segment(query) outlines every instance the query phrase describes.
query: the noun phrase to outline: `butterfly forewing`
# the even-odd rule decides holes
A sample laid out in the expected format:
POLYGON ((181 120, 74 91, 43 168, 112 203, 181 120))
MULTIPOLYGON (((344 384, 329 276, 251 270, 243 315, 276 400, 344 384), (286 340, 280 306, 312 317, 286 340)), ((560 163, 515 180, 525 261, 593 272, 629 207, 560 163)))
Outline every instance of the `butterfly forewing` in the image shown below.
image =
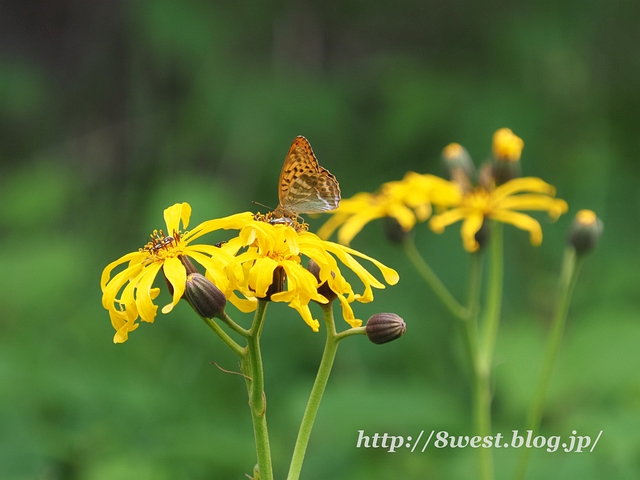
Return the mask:
POLYGON ((289 214, 316 213, 332 210, 338 207, 340 199, 340 191, 338 183, 334 176, 327 170, 319 165, 308 141, 302 136, 298 136, 294 141, 285 160, 280 176, 279 185, 279 196, 280 208, 289 214))

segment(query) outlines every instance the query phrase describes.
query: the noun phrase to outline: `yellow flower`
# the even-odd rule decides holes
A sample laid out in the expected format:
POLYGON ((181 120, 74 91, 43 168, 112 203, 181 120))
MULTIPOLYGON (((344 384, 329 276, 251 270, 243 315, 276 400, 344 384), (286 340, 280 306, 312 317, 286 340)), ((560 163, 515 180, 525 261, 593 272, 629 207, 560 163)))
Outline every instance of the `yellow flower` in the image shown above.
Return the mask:
POLYGON ((405 232, 409 231, 415 226, 416 222, 426 220, 432 214, 432 204, 443 205, 451 205, 457 198, 457 188, 445 180, 435 176, 408 172, 401 181, 394 181, 383 184, 377 193, 359 193, 349 199, 342 200, 339 207, 331 212, 332 216, 318 231, 318 236, 327 239, 339 226, 338 240, 341 244, 348 245, 353 238, 359 233, 366 224, 375 219, 386 217, 393 217, 405 232))
POLYGON ((493 140, 493 153, 496 160, 501 160, 513 162, 519 162, 524 145, 523 140, 516 135, 508 128, 501 128, 494 133, 493 140))
POLYGON ((306 323, 316 332, 319 328, 319 322, 313 318, 308 305, 311 300, 326 304, 328 300, 317 291, 319 285, 326 282, 337 295, 341 303, 344 319, 353 327, 361 326, 362 321, 355 318, 352 310, 349 304, 355 300, 366 302, 373 300, 372 287, 385 288, 383 284, 370 274, 353 256, 371 261, 382 273, 386 282, 392 285, 396 283, 399 278, 397 273, 376 260, 351 249, 334 243, 321 240, 318 236, 303 229, 298 231, 290 224, 274 224, 264 221, 255 220, 246 222, 239 235, 240 244, 248 249, 237 256, 227 267, 232 288, 239 290, 247 297, 265 298, 274 280, 274 273, 279 267, 285 271, 287 282, 286 289, 270 294, 270 300, 284 303, 297 310, 306 323), (352 288, 340 271, 336 258, 355 273, 364 284, 363 294, 355 294, 352 288), (301 260, 302 254, 313 260, 320 266, 319 280, 308 270, 302 266, 301 260))
POLYGON ((128 333, 136 329, 139 324, 135 321, 139 318, 147 322, 153 322, 156 315, 157 307, 153 302, 159 293, 159 288, 151 288, 160 268, 173 289, 173 301, 162 308, 163 313, 169 313, 184 294, 187 273, 181 257, 189 257, 204 267, 208 276, 221 291, 235 304, 246 309, 250 308, 246 301, 235 297, 229 287, 227 277, 224 270, 240 247, 237 242, 230 242, 220 247, 209 245, 191 245, 192 241, 205 234, 218 229, 239 229, 253 215, 249 212, 202 223, 189 232, 182 230, 187 228, 191 213, 191 207, 186 203, 172 205, 163 212, 168 233, 154 231, 150 242, 138 251, 130 253, 111 263, 103 270, 101 279, 102 299, 103 307, 109 311, 112 324, 116 331, 114 343, 122 343, 128 339, 128 333), (112 277, 113 270, 119 266, 127 264, 126 268, 112 277))
POLYGON ((469 252, 477 251, 479 247, 475 237, 482 225, 485 218, 511 224, 530 233, 530 242, 536 246, 542 242, 542 231, 539 223, 533 218, 517 211, 521 210, 534 210, 547 211, 552 220, 555 220, 569 208, 564 200, 553 198, 555 194, 555 188, 537 177, 526 177, 511 180, 495 188, 479 186, 468 192, 459 191, 459 197, 454 208, 432 217, 430 221, 430 228, 437 233, 442 233, 445 227, 461 220, 463 221, 461 231, 464 247, 469 252))

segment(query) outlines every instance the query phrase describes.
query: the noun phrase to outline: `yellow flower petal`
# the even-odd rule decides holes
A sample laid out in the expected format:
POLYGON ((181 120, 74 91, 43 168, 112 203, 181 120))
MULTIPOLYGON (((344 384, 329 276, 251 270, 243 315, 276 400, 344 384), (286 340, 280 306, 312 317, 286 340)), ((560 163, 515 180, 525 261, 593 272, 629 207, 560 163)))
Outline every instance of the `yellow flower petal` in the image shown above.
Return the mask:
POLYGON ((124 284, 139 276, 145 267, 141 264, 136 264, 120 272, 102 287, 103 293, 102 300, 102 304, 105 309, 110 310, 114 308, 114 303, 117 295, 124 284))
POLYGON ((348 220, 345 221, 338 234, 338 242, 344 245, 349 245, 351 240, 359 233, 366 224, 375 219, 383 217, 385 215, 379 210, 367 210, 369 211, 364 211, 360 214, 351 216, 348 220))
POLYGON ((502 199, 496 202, 496 209, 505 210, 536 210, 547 211, 552 219, 557 220, 557 218, 568 210, 568 205, 563 199, 556 199, 545 195, 529 194, 519 194, 521 195, 510 196, 502 199))
POLYGON ((349 303, 342 295, 338 295, 337 297, 340 302, 342 308, 342 312, 343 318, 351 327, 356 328, 362 325, 362 320, 356 319, 354 315, 353 311, 349 303))
POLYGON ((345 222, 348 217, 349 219, 349 214, 336 213, 330 217, 328 221, 321 226, 317 233, 318 236, 322 239, 329 239, 336 229, 345 222))
POLYGON ((127 262, 130 262, 130 264, 137 264, 142 263, 147 256, 147 252, 132 252, 107 265, 103 271, 101 276, 100 285, 103 291, 109 281, 111 273, 115 267, 127 262))
POLYGON ((257 301, 255 298, 247 299, 241 299, 233 293, 229 298, 230 302, 243 313, 247 313, 255 311, 257 307, 257 301))
POLYGON ((279 263, 268 257, 257 258, 253 267, 252 267, 249 281, 249 285, 253 286, 255 291, 256 297, 260 298, 265 297, 268 289, 273 282, 273 274, 279 263))
POLYGON ((184 242, 189 242, 205 234, 219 229, 228 230, 239 230, 254 218, 252 212, 242 212, 244 213, 237 214, 222 218, 206 221, 198 225, 183 236, 184 242))
POLYGON ((517 193, 524 192, 543 193, 550 196, 555 196, 556 190, 553 186, 536 177, 523 177, 510 180, 496 188, 492 193, 493 198, 497 201, 504 197, 517 193))
POLYGON ((415 225, 416 221, 416 215, 414 211, 404 206, 404 205, 399 204, 393 206, 389 208, 388 215, 390 217, 392 217, 397 220, 402 229, 406 232, 411 231, 415 225))
POLYGON ((528 215, 512 211, 502 210, 500 211, 492 212, 490 217, 495 220, 511 224, 530 233, 530 241, 532 245, 537 246, 541 244, 543 236, 540 224, 534 219, 528 215))
POLYGON ((173 301, 162 308, 162 313, 168 314, 179 301, 184 293, 186 284, 186 270, 181 261, 178 258, 174 257, 166 260, 163 265, 163 272, 169 282, 173 288, 173 301))
MULTIPOLYGON (((375 265, 379 269, 383 276, 386 282, 390 285, 395 285, 399 280, 399 276, 397 272, 393 269, 383 264, 377 260, 351 248, 347 247, 343 247, 344 251, 350 254, 369 261, 375 265)), ((354 260, 353 260, 357 265, 361 265, 354 260)))
POLYGON ((473 213, 465 217, 461 230, 461 234, 465 251, 474 252, 478 250, 480 246, 476 240, 475 236, 482 226, 484 218, 481 213, 473 213))
POLYGON ((122 324, 117 330, 115 336, 114 334, 113 342, 117 344, 120 343, 124 343, 128 338, 129 332, 136 330, 140 324, 136 323, 127 321, 122 324))
POLYGON ((180 231, 180 221, 181 219, 185 229, 187 228, 191 213, 191 206, 187 203, 177 203, 164 210, 164 217, 167 228, 166 235, 172 235, 174 231, 180 231))
POLYGON ((148 322, 153 322, 157 311, 157 306, 153 304, 151 297, 151 286, 155 278, 161 267, 160 263, 155 263, 150 265, 146 268, 138 279, 138 284, 136 287, 136 306, 142 320, 148 322))
POLYGON ((445 227, 462 219, 469 213, 469 210, 464 208, 454 208, 443 213, 435 216, 431 217, 429 224, 430 228, 436 233, 440 234, 444 231, 445 227))
POLYGON ((312 316, 308 305, 302 305, 295 301, 290 304, 292 308, 296 309, 306 323, 311 327, 314 332, 319 332, 319 324, 318 320, 314 319, 312 316))

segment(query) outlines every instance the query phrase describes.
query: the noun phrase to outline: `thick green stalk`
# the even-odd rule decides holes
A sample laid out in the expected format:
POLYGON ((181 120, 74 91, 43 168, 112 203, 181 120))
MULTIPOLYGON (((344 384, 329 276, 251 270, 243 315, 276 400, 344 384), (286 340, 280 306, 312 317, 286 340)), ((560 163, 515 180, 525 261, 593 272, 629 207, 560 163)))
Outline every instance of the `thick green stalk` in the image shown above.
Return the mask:
POLYGON ((495 344, 500 321, 503 287, 504 266, 503 255, 503 231, 502 224, 492 220, 491 225, 490 248, 490 267, 486 307, 482 328, 482 341, 480 355, 480 369, 489 376, 493 359, 495 344))
MULTIPOLYGON (((476 364, 474 392, 473 396, 474 404, 474 418, 477 434, 483 437, 491 435, 492 422, 491 415, 492 396, 491 391, 491 374, 496 340, 500 318, 503 288, 503 233, 502 224, 492 221, 491 226, 490 249, 490 264, 486 308, 480 332, 480 341, 476 364)), ((493 456, 490 449, 480 449, 480 472, 482 480, 492 480, 494 476, 493 456)))
POLYGON ((459 303, 429 266, 416 248, 415 244, 411 236, 408 236, 403 243, 405 251, 407 255, 418 272, 432 289, 436 295, 457 319, 464 319, 469 317, 469 311, 459 303))
POLYGON ((296 441, 288 475, 286 480, 298 480, 302 467, 311 432, 319 406, 329 378, 335 358, 339 341, 345 336, 340 337, 336 334, 335 325, 331 303, 326 305, 322 305, 322 309, 327 331, 325 347, 313 387, 305 410, 296 441))
POLYGON ((266 399, 264 391, 264 376, 260 346, 260 339, 268 302, 264 300, 259 300, 253 323, 247 338, 247 347, 241 361, 241 367, 245 376, 249 398, 249 402, 252 418, 259 471, 261 480, 273 480, 273 473, 268 432, 266 418, 266 399))
MULTIPOLYGON (((482 275, 482 253, 472 253, 471 258, 467 299, 467 308, 470 314, 468 319, 462 320, 465 343, 469 360, 472 379, 472 391, 474 427, 477 434, 483 437, 491 435, 491 420, 490 416, 491 400, 488 382, 480 367, 481 363, 480 358, 481 352, 478 325, 479 300, 482 275)), ((490 449, 482 448, 478 450, 481 478, 485 480, 493 478, 493 464, 492 453, 490 449)))
POLYGON ((482 275, 482 253, 472 253, 470 256, 469 281, 467 291, 467 309, 469 316, 465 319, 459 319, 459 322, 471 373, 476 376, 479 347, 479 339, 477 319, 479 308, 479 300, 482 275))
MULTIPOLYGON (((476 433, 483 438, 491 435, 491 402, 490 379, 488 375, 485 375, 476 370, 473 388, 473 403, 474 421, 476 433)), ((493 458, 491 449, 483 448, 479 448, 478 452, 480 464, 480 478, 483 480, 492 480, 494 476, 493 458)))
MULTIPOLYGON (((559 351, 571 299, 577 280, 583 257, 577 256, 574 247, 567 247, 564 254, 560 278, 555 312, 545 350, 542 366, 536 387, 532 404, 529 412, 526 427, 527 431, 532 429, 534 436, 540 425, 544 404, 554 365, 559 351)), ((514 478, 518 480, 524 480, 532 450, 525 447, 520 453, 514 478)))

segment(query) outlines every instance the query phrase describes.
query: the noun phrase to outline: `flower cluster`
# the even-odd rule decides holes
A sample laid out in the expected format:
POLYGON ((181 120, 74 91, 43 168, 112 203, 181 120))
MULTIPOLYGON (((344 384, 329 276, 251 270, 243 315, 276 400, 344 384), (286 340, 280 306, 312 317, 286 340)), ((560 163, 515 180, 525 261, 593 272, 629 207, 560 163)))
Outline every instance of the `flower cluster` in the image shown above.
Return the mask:
POLYGON ((255 311, 257 299, 267 299, 277 302, 284 302, 298 311, 306 323, 316 332, 320 324, 310 313, 309 302, 328 303, 329 299, 318 293, 318 287, 325 282, 340 300, 344 319, 354 328, 363 323, 355 317, 350 305, 353 301, 368 302, 373 300, 372 288, 384 288, 384 284, 379 281, 358 262, 355 257, 370 261, 380 270, 386 282, 392 285, 400 279, 396 272, 377 261, 345 246, 322 240, 314 234, 288 223, 266 222, 254 214, 247 212, 205 222, 186 232, 192 209, 186 202, 167 208, 164 213, 167 233, 154 231, 150 242, 138 251, 126 255, 108 265, 103 271, 101 281, 103 307, 108 310, 115 331, 114 343, 122 343, 128 339, 128 334, 139 326, 137 319, 153 323, 157 310, 154 300, 160 292, 160 288, 153 288, 154 281, 161 269, 172 292, 172 301, 161 309, 164 314, 170 312, 184 294, 187 276, 194 267, 189 258, 203 267, 207 278, 242 312, 255 311), (214 245, 193 242, 204 235, 217 230, 235 230, 239 233, 229 241, 214 245), (356 274, 365 287, 362 293, 357 293, 341 273, 337 260, 356 274), (302 255, 314 261, 319 267, 319 278, 302 266, 302 255), (271 288, 278 273, 286 278, 286 288, 271 288), (114 269, 126 264, 125 268, 113 276, 114 269))
POLYGON ((464 248, 471 253, 481 248, 476 237, 486 219, 507 223, 529 232, 532 245, 539 245, 542 240, 542 231, 538 221, 519 211, 524 210, 546 211, 553 221, 568 210, 566 201, 554 198, 555 188, 537 177, 519 178, 519 160, 525 143, 509 129, 500 129, 493 135, 493 162, 486 165, 477 173, 468 153, 460 144, 452 143, 443 149, 443 158, 451 179, 447 180, 438 177, 408 172, 402 181, 385 183, 376 194, 360 193, 350 199, 344 200, 319 232, 320 237, 327 238, 339 227, 338 240, 342 243, 348 243, 371 220, 387 216, 395 218, 405 231, 411 230, 417 221, 423 221, 430 217, 429 226, 435 233, 441 233, 447 226, 462 220, 461 234, 464 248), (436 206, 438 214, 431 216, 432 206, 436 206))
POLYGON ((408 172, 401 181, 386 182, 376 193, 359 193, 349 199, 342 200, 339 207, 331 212, 332 216, 318 231, 318 235, 322 238, 329 238, 339 226, 338 241, 343 244, 348 245, 367 223, 375 219, 389 217, 394 218, 405 232, 411 231, 417 222, 424 221, 430 217, 432 212, 432 203, 440 206, 447 205, 454 205, 459 195, 458 188, 450 182, 436 176, 431 175, 408 172))

